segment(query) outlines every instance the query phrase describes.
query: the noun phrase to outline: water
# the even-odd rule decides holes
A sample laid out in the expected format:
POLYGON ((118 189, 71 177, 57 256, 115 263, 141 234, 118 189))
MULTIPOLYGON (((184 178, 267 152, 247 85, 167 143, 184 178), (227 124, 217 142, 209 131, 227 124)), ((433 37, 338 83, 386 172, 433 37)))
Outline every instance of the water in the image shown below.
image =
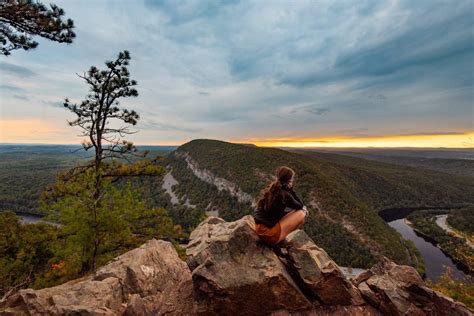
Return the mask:
POLYGON ((23 220, 21 221, 25 224, 32 224, 37 223, 41 221, 42 221, 42 216, 32 215, 24 215, 16 214, 23 220))
POLYGON ((49 224, 57 227, 61 226, 57 223, 52 222, 43 220, 43 216, 38 215, 34 215, 21 213, 17 213, 17 216, 21 218, 21 222, 24 224, 31 224, 40 223, 38 222, 49 224))
POLYGON ((427 278, 435 282, 437 281, 439 277, 445 270, 446 266, 452 269, 454 278, 460 281, 464 281, 466 274, 461 269, 457 267, 454 261, 429 241, 424 239, 421 235, 418 234, 406 223, 404 218, 398 219, 388 222, 388 225, 398 231, 402 236, 404 238, 413 242, 418 249, 425 262, 427 278))

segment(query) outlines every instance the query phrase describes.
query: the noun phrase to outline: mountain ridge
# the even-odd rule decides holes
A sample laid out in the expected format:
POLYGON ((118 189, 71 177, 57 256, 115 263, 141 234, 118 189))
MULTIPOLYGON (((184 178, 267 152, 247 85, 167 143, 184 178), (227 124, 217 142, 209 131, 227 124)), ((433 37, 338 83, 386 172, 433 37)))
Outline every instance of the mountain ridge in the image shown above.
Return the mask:
POLYGON ((429 171, 419 171, 413 168, 365 161, 364 159, 352 158, 352 165, 309 155, 291 152, 276 148, 262 148, 206 139, 196 139, 180 146, 167 157, 164 162, 180 184, 174 188, 181 196, 189 198, 191 203, 204 208, 218 210, 225 220, 234 220, 244 215, 252 213, 253 207, 250 199, 244 204, 230 194, 220 191, 216 193, 215 185, 211 182, 200 181, 183 157, 191 158, 194 165, 218 178, 226 180, 234 186, 234 191, 241 191, 251 196, 254 202, 260 192, 272 178, 274 170, 280 165, 287 165, 296 171, 296 183, 295 190, 300 193, 303 199, 314 211, 305 227, 308 234, 322 245, 339 264, 356 267, 370 267, 382 254, 402 264, 420 265, 415 250, 398 236, 378 215, 378 210, 409 205, 437 206, 442 202, 473 203, 474 187, 469 181, 457 177, 429 171))

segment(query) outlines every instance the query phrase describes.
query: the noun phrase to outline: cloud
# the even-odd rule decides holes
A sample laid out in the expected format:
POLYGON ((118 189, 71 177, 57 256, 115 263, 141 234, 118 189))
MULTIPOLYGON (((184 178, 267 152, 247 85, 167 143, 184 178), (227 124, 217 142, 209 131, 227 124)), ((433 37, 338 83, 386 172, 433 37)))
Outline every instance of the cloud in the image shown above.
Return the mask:
POLYGON ((27 101, 31 100, 26 96, 24 95, 13 95, 12 97, 16 99, 27 101))
POLYGON ((360 128, 344 129, 338 130, 337 129, 336 134, 343 135, 348 135, 360 137, 366 137, 370 135, 367 133, 369 130, 368 128, 364 127, 358 127, 360 128))
POLYGON ((25 67, 9 63, 4 62, 0 62, 0 70, 8 73, 21 78, 27 78, 36 75, 36 73, 25 67))
POLYGON ((367 97, 370 99, 381 100, 385 100, 388 98, 384 95, 379 93, 380 94, 369 94, 367 97))
POLYGON ((306 110, 310 113, 312 113, 316 115, 322 115, 327 113, 328 111, 329 113, 329 108, 311 108, 306 110))
POLYGON ((290 107, 288 111, 288 113, 293 114, 299 114, 306 115, 310 114, 319 116, 327 113, 331 110, 330 109, 326 107, 320 107, 319 105, 315 104, 298 104, 300 105, 295 105, 290 107))
POLYGON ((192 133, 199 132, 202 130, 198 128, 194 128, 177 126, 160 122, 150 119, 145 119, 140 121, 138 127, 142 128, 146 130, 170 131, 192 133))
POLYGON ((1 84, 0 86, 0 90, 12 92, 21 92, 25 91, 24 89, 17 86, 13 86, 5 84, 1 84))
POLYGON ((314 1, 279 2, 257 1, 119 1, 96 2, 93 9, 73 1, 58 0, 57 4, 72 14, 76 27, 77 38, 71 46, 41 40, 39 47, 33 51, 15 53, 0 65, 0 90, 11 106, 2 110, 2 114, 16 117, 27 114, 36 117, 46 116, 64 123, 72 114, 62 110, 61 100, 67 96, 74 100, 82 100, 88 92, 83 82, 74 76, 94 65, 102 68, 105 60, 113 59, 120 50, 129 49, 132 57, 129 69, 132 77, 138 81, 139 98, 122 101, 123 106, 135 110, 145 118, 136 126, 144 131, 133 136, 135 142, 172 141, 199 137, 229 139, 259 137, 317 137, 342 133, 363 136, 390 134, 464 131, 472 127, 474 35, 471 0, 461 0, 454 2, 416 1, 383 1, 367 0, 354 2, 314 1), (24 95, 27 90, 30 101, 15 99, 14 95, 24 95), (39 104, 33 100, 47 100, 39 104))
POLYGON ((64 109, 64 101, 47 101, 43 100, 42 103, 47 105, 50 106, 57 108, 61 108, 64 109))

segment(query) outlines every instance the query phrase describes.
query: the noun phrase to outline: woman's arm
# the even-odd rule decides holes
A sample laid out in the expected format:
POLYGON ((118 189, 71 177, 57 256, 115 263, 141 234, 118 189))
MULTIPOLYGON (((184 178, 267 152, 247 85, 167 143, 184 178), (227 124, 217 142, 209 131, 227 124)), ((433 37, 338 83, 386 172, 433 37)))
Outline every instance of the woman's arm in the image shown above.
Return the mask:
POLYGON ((301 199, 297 196, 296 192, 294 191, 292 187, 291 187, 289 191, 295 200, 296 200, 303 205, 304 205, 304 204, 301 199))
POLYGON ((302 209, 304 205, 303 204, 301 200, 295 194, 291 192, 292 190, 288 191, 284 191, 283 200, 284 205, 289 208, 294 209, 298 209, 296 210, 302 209))

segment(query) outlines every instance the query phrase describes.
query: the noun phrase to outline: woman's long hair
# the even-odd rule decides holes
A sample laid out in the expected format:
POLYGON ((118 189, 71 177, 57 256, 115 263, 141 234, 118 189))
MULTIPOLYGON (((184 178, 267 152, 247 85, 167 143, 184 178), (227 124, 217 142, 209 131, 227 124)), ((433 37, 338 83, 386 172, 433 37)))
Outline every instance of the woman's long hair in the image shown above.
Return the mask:
POLYGON ((288 183, 292 178, 295 173, 291 168, 284 166, 280 166, 276 171, 276 180, 270 183, 266 188, 261 191, 261 196, 257 203, 257 208, 262 209, 260 210, 268 211, 276 200, 281 196, 281 192, 282 186, 288 183))

